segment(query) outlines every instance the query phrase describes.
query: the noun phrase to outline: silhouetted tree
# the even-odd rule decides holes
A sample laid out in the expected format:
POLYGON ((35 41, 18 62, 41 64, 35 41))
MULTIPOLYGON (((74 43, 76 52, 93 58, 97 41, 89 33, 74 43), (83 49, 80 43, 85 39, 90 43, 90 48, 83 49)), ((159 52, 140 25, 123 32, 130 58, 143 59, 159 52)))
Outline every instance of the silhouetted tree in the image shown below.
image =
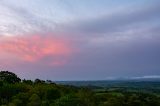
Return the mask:
POLYGON ((36 79, 35 79, 34 83, 37 84, 42 84, 46 82, 44 80, 36 79))
POLYGON ((31 85, 33 84, 33 81, 31 80, 24 80, 26 79, 22 80, 23 83, 31 85))
POLYGON ((17 75, 11 72, 7 71, 1 71, 0 74, 0 81, 2 81, 8 83, 17 83, 21 81, 22 80, 18 77, 17 76, 17 75))

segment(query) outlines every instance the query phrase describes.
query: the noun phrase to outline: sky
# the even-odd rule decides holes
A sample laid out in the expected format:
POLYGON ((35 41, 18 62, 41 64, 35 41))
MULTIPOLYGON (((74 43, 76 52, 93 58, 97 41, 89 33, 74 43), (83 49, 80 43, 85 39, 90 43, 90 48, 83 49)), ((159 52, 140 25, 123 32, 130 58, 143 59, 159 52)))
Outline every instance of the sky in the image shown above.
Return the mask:
POLYGON ((21 78, 30 79, 41 78, 39 79, 50 80, 102 80, 125 77, 126 78, 130 77, 139 78, 160 78, 160 0, 0 0, 0 70, 8 70, 17 74, 21 78))

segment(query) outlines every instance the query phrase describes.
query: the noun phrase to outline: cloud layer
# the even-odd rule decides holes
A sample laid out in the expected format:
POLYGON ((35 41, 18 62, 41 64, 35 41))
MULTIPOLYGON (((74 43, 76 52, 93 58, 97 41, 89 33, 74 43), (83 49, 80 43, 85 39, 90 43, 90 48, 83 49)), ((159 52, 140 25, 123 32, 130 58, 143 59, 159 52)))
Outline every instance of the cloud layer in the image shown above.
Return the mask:
POLYGON ((141 1, 137 0, 128 2, 125 0, 113 2, 112 0, 103 0, 100 2, 97 0, 94 1, 90 0, 83 0, 79 1, 73 0, 64 0, 60 1, 58 0, 47 0, 49 1, 39 0, 32 1, 26 0, 22 1, 16 0, 2 0, 0 3, 0 57, 2 68, 12 70, 23 77, 32 78, 39 77, 44 79, 63 80, 73 80, 106 79, 109 77, 132 77, 137 76, 160 75, 160 41, 160 29, 160 15, 158 14, 160 11, 160 4, 158 0, 143 0, 141 1))

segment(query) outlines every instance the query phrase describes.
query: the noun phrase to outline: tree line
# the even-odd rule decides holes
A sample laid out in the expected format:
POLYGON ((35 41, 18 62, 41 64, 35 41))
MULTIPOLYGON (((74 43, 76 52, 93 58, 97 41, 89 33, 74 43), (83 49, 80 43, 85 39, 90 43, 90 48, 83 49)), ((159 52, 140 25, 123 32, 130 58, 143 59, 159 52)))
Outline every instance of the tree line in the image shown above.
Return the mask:
POLYGON ((11 72, 7 71, 1 71, 0 74, 0 106, 160 106, 160 95, 147 93, 137 92, 120 92, 109 91, 101 92, 95 91, 87 87, 77 87, 69 85, 63 85, 57 84, 49 80, 45 81, 44 80, 36 79, 35 81, 29 80, 22 80, 15 74, 11 72))

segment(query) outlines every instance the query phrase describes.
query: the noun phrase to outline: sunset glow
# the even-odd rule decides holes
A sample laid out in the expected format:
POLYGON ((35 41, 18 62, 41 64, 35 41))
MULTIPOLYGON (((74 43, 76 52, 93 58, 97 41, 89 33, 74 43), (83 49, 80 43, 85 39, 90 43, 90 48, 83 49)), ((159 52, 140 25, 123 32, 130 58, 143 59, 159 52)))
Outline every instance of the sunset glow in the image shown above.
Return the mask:
POLYGON ((62 64, 65 63, 61 61, 63 61, 70 56, 73 52, 71 45, 68 40, 56 38, 49 36, 43 36, 33 35, 31 36, 25 36, 17 37, 19 36, 11 37, 5 37, 5 41, 4 39, 1 43, 0 41, 0 51, 3 51, 1 52, 6 53, 12 56, 15 56, 20 59, 27 62, 34 62, 41 61, 46 58, 48 58, 48 61, 45 62, 47 62, 46 65, 49 64, 60 65, 62 62, 62 64), (60 59, 59 58, 59 57, 64 57, 60 59))

